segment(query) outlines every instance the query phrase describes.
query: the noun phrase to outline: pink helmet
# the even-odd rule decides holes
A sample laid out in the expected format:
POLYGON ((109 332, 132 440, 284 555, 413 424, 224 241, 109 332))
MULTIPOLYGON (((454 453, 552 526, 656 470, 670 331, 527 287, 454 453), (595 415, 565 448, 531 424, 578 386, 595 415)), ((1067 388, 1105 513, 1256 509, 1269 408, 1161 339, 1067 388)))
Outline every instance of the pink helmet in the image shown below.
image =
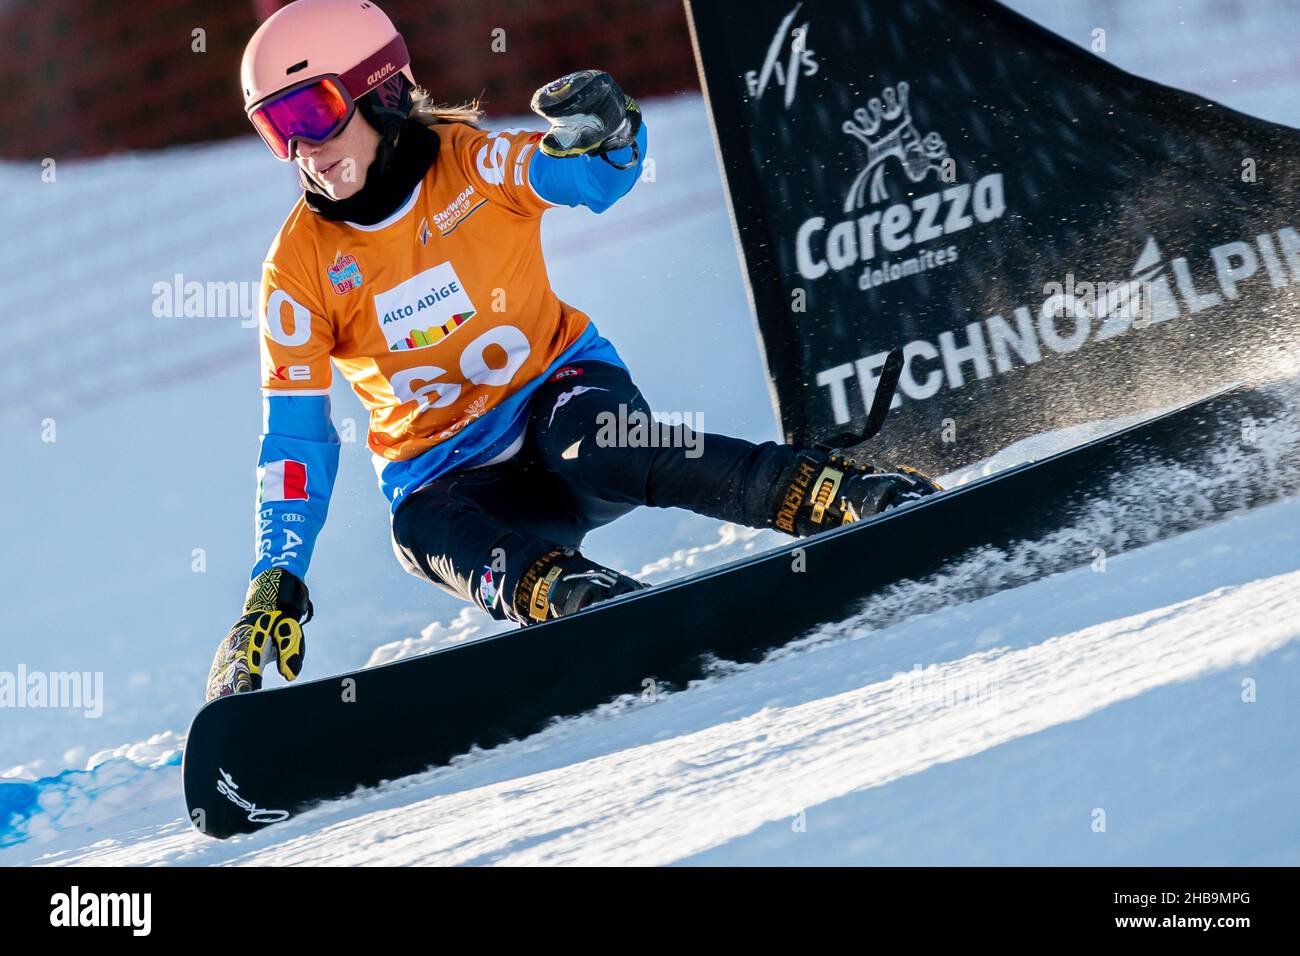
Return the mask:
POLYGON ((276 93, 314 78, 336 76, 355 102, 398 71, 414 86, 409 56, 403 39, 387 15, 369 0, 294 0, 264 21, 247 44, 242 60, 241 81, 246 112, 251 115, 254 109, 276 93))

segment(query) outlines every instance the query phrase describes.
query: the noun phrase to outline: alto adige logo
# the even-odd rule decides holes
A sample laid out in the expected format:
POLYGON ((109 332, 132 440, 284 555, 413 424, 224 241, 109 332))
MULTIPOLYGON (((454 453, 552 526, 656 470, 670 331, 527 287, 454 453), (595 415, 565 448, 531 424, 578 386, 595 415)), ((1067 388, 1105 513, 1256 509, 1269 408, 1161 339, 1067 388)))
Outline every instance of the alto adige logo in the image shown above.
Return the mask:
POLYGON ((393 288, 375 295, 374 301, 378 323, 390 351, 416 350, 438 344, 474 317, 476 310, 450 262, 444 262, 417 275, 393 288))
POLYGON ((956 182, 956 166, 942 137, 935 131, 920 132, 912 118, 909 83, 904 81, 885 89, 841 125, 841 130, 865 147, 864 159, 833 222, 820 215, 807 218, 798 229, 795 240, 797 269, 806 280, 817 280, 831 273, 859 266, 858 288, 863 291, 957 261, 960 250, 956 243, 935 243, 978 224, 987 224, 1001 217, 1006 209, 1002 173, 987 174, 973 183, 956 182), (935 182, 934 190, 916 195, 930 179, 935 182), (891 203, 891 190, 900 200, 891 203))

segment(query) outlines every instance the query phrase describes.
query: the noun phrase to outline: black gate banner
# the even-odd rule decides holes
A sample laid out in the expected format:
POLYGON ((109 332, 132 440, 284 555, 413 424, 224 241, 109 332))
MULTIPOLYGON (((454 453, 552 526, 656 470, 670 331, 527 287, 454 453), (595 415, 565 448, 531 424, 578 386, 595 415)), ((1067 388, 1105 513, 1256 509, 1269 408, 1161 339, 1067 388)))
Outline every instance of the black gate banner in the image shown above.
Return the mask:
POLYGON ((913 464, 939 473, 983 458, 1019 439, 1057 428, 1163 408, 1243 378, 1281 374, 1294 367, 1300 271, 1300 133, 1129 74, 991 0, 687 0, 687 12, 778 416, 787 440, 807 442, 862 427, 886 354, 897 345, 907 357, 895 405, 878 445, 880 459, 913 464))

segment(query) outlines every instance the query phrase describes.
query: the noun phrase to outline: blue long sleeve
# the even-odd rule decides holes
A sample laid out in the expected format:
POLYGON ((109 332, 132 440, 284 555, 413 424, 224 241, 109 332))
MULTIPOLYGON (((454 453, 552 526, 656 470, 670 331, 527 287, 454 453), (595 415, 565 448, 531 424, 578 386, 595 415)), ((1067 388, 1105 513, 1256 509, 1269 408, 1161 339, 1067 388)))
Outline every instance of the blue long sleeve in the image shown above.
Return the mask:
MULTIPOLYGON (((647 130, 644 120, 636 137, 638 158, 635 164, 626 169, 618 169, 600 157, 582 156, 555 158, 538 151, 529 165, 529 180, 538 195, 551 204, 573 206, 584 205, 598 213, 603 212, 630 190, 640 176, 647 147, 647 130)), ((608 153, 610 159, 621 164, 631 161, 633 153, 631 145, 608 153)))
POLYGON ((250 578, 271 567, 284 567, 303 580, 318 535, 325 522, 339 462, 340 447, 338 436, 331 419, 328 395, 299 396, 278 394, 263 396, 264 421, 258 464, 259 485, 256 520, 257 557, 250 578))

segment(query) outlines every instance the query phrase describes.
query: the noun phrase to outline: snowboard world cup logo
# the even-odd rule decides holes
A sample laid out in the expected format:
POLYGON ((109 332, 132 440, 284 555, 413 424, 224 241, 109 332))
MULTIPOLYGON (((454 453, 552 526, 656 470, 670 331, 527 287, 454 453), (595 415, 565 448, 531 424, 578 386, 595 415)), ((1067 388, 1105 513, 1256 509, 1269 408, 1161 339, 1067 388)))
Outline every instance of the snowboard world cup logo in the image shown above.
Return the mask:
POLYGON ((920 183, 932 170, 938 172, 949 155, 943 139, 934 131, 921 135, 912 120, 909 102, 909 83, 901 81, 894 87, 885 87, 881 97, 872 97, 866 107, 855 110, 852 119, 842 123, 842 130, 862 142, 867 147, 867 163, 852 183, 845 201, 844 212, 852 212, 868 205, 867 190, 871 205, 883 202, 888 196, 883 179, 890 159, 896 160, 911 183, 920 183))

